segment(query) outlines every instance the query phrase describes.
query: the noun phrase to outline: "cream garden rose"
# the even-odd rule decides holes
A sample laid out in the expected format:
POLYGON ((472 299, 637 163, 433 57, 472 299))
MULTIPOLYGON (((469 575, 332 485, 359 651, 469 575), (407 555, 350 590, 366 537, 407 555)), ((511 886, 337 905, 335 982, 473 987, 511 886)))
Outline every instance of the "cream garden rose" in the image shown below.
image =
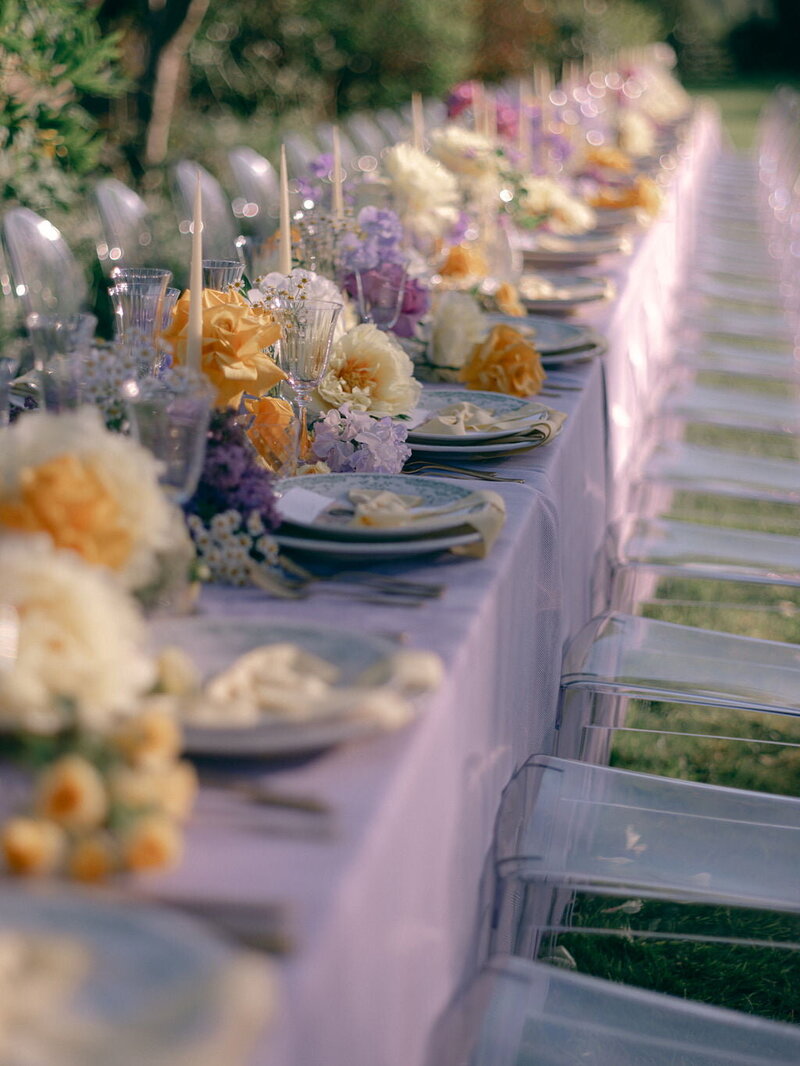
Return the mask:
POLYGON ((479 133, 454 124, 449 124, 430 132, 431 154, 445 167, 455 175, 462 191, 473 204, 491 205, 499 195, 501 185, 500 178, 500 159, 492 142, 479 133))
POLYGON ((421 392, 421 385, 413 377, 413 363, 393 336, 382 332, 374 325, 362 324, 349 331, 334 347, 328 369, 317 390, 317 399, 324 410, 341 407, 345 403, 350 405, 351 410, 367 412, 380 417, 407 414, 416 406, 421 392))
POLYGON ((553 231, 564 234, 580 234, 593 228, 596 223, 596 214, 585 202, 571 195, 562 185, 550 178, 544 177, 528 177, 525 183, 525 189, 520 198, 517 207, 523 217, 545 216, 549 226, 553 231))
POLYGON ((16 659, 10 667, 0 673, 0 718, 21 727, 43 732, 55 731, 65 723, 59 703, 65 700, 72 706, 78 723, 101 731, 119 716, 130 712, 153 683, 157 672, 146 650, 146 629, 137 606, 103 571, 88 565, 74 553, 55 551, 45 537, 0 539, 0 585, 4 601, 14 612, 12 623, 18 626, 16 659))
POLYGON ((440 367, 457 369, 463 366, 472 353, 476 345, 481 342, 487 331, 486 320, 475 299, 466 293, 446 292, 440 296, 435 306, 430 347, 430 359, 433 364, 440 367))
POLYGON ((186 534, 180 514, 169 504, 158 483, 158 463, 150 452, 126 436, 107 431, 97 411, 88 407, 62 414, 39 413, 33 418, 20 418, 13 426, 0 430, 0 452, 4 457, 5 484, 0 489, 0 533, 46 534, 57 548, 70 549, 91 564, 109 569, 126 589, 140 589, 158 578, 159 556, 186 542, 186 534))

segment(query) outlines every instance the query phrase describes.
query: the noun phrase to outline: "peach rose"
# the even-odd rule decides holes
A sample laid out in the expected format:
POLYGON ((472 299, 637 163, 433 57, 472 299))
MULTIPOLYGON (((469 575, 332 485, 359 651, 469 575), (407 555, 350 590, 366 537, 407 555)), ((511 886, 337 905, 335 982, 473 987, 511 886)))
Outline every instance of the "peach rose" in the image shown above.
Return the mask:
POLYGON ((529 396, 539 391, 545 378, 538 351, 518 331, 506 325, 501 324, 493 327, 487 338, 475 347, 471 356, 459 373, 459 380, 465 382, 469 389, 503 393, 518 396, 529 396))
POLYGON ((119 570, 127 563, 133 548, 132 538, 124 523, 119 503, 88 459, 67 453, 21 471, 17 496, 0 497, 0 525, 24 533, 46 532, 57 548, 71 549, 91 564, 119 570))
POLYGON ((78 838, 73 845, 67 859, 67 870, 74 879, 88 883, 99 883, 108 879, 116 871, 118 860, 113 841, 108 833, 99 832, 78 838))
POLYGON ((446 260, 438 272, 441 276, 454 279, 461 279, 473 277, 485 277, 488 273, 488 265, 485 257, 479 248, 469 244, 458 244, 449 249, 446 260))
POLYGON ((626 173, 632 170, 632 162, 629 156, 620 149, 609 145, 586 148, 585 159, 587 164, 604 167, 626 173))
POLYGON ((125 868, 134 871, 152 871, 167 868, 178 864, 182 854, 182 838, 177 825, 169 818, 160 814, 151 814, 136 820, 123 837, 122 844, 122 860, 125 868))
POLYGON ((501 282, 494 295, 494 300, 499 311, 505 314, 515 317, 524 317, 526 313, 525 309, 520 301, 517 288, 512 284, 508 282, 501 282))
MULTIPOLYGON (((275 397, 263 397, 258 399, 246 399, 244 403, 245 409, 253 416, 253 420, 247 430, 247 436, 268 469, 278 474, 286 468, 290 460, 297 429, 297 416, 291 404, 286 400, 275 397)), ((300 458, 309 456, 309 442, 307 428, 302 426, 299 452, 300 458)))
MULTIPOLYGON (((280 339, 280 328, 265 309, 254 307, 234 289, 226 293, 203 289, 203 328, 202 369, 216 390, 217 407, 237 407, 244 392, 262 395, 286 376, 265 353, 265 349, 280 339)), ((190 296, 188 289, 179 298, 169 327, 161 336, 172 348, 174 363, 182 366, 186 361, 190 296)))

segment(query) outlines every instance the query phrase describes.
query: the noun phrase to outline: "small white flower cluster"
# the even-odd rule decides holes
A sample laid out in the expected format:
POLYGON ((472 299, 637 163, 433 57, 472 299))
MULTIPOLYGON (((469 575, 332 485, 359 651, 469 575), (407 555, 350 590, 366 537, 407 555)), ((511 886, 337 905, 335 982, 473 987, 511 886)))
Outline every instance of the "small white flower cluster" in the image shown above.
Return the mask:
POLYGON ((244 518, 239 511, 231 509, 213 516, 208 526, 198 515, 189 515, 187 520, 201 569, 205 569, 208 580, 242 587, 251 584, 253 564, 265 561, 272 566, 277 562, 277 545, 268 534, 259 513, 254 511, 244 518))
POLYGON ((81 367, 81 397, 84 402, 99 409, 107 425, 121 425, 126 416, 123 398, 123 387, 125 383, 139 377, 140 356, 144 354, 131 346, 109 344, 93 346, 83 359, 81 367))

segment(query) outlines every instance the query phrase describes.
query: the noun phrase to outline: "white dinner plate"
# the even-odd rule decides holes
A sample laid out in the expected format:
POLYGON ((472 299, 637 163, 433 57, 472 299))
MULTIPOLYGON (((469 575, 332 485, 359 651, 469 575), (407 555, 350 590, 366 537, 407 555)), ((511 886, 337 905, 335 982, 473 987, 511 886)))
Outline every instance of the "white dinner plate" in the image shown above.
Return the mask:
MULTIPOLYGON (((325 626, 253 619, 233 619, 218 615, 199 615, 177 620, 156 620, 154 631, 158 646, 177 645, 189 653, 201 670, 204 683, 226 669, 239 657, 264 645, 289 642, 335 665, 339 671, 339 684, 352 685, 364 671, 391 656, 398 649, 395 643, 375 634, 325 626)), ((372 719, 336 715, 303 720, 265 716, 257 724, 241 726, 184 725, 185 751, 195 755, 234 756, 289 756, 316 750, 386 731, 372 719)))
POLYGON ((521 302, 531 312, 568 313, 588 303, 593 303, 608 299, 612 291, 611 284, 607 278, 567 274, 538 272, 537 274, 523 275, 518 284, 521 302), (547 295, 536 296, 536 277, 542 277, 553 286, 553 292, 547 295))
POLYGON ((590 361, 606 352, 607 346, 605 342, 598 339, 597 343, 587 347, 542 355, 541 360, 542 364, 545 369, 586 362, 590 361))
POLYGON ((606 233, 637 225, 639 221, 638 209, 633 207, 627 208, 594 208, 597 220, 595 232, 606 233))
MULTIPOLYGON (((200 1066, 226 1061, 240 1061, 241 1040, 231 1042, 230 1034, 252 1023, 245 1007, 238 1009, 229 984, 240 956, 202 925, 180 914, 144 904, 114 903, 97 895, 50 888, 43 891, 0 890, 0 933, 66 938, 88 959, 88 969, 62 1008, 79 1029, 81 1045, 71 1050, 68 1042, 60 1051, 74 1050, 63 1061, 80 1061, 83 1066, 126 1066, 131 1063, 165 1066, 175 1062, 196 1062, 200 1066)), ((268 971, 264 963, 265 1020, 268 1015, 268 971)), ((45 1020, 52 1028, 53 1016, 45 1020)))
MULTIPOLYGON (((456 547, 477 543, 481 539, 478 532, 462 528, 438 534, 429 534, 410 539, 386 541, 342 541, 310 536, 305 537, 279 531, 272 535, 275 541, 284 548, 312 553, 322 558, 345 559, 355 562, 368 562, 386 560, 443 551, 456 547)), ((412 489, 418 478, 407 477, 412 489)))
MULTIPOLYGON (((415 521, 412 525, 400 525, 393 527, 349 526, 352 509, 348 494, 354 490, 384 491, 420 497, 419 508, 455 506, 473 494, 468 488, 434 478, 413 478, 399 474, 335 473, 306 475, 282 480, 277 486, 282 498, 295 488, 312 492, 331 501, 329 507, 311 521, 294 515, 283 522, 278 531, 278 543, 286 543, 282 536, 309 533, 323 540, 357 542, 415 540, 432 534, 462 529, 468 517, 485 507, 484 503, 469 502, 462 508, 415 521)), ((279 497, 278 509, 281 514, 281 501, 279 497)))
POLYGON ((543 315, 529 315, 522 317, 511 316, 498 313, 489 313, 486 317, 490 325, 504 324, 516 329, 525 336, 528 332, 537 351, 543 356, 553 353, 573 350, 590 346, 596 342, 597 336, 591 328, 582 324, 562 322, 543 315))
POLYGON ((629 238, 623 235, 612 233, 594 233, 572 236, 538 233, 522 244, 523 258, 526 263, 559 266, 577 266, 592 262, 605 255, 624 253, 628 254, 632 249, 632 244, 629 238))
MULTIPOLYGON (((496 415, 512 415, 517 411, 530 407, 536 401, 504 394, 460 389, 437 388, 423 391, 418 410, 410 415, 419 422, 426 421, 444 408, 461 403, 471 403, 496 415), (423 409, 426 413, 424 420, 419 416, 423 409)), ((418 443, 447 444, 455 448, 481 441, 493 441, 530 429, 538 422, 547 417, 548 408, 542 403, 539 410, 520 420, 516 428, 471 431, 462 435, 423 433, 411 428, 407 437, 409 445, 414 446, 418 443)))

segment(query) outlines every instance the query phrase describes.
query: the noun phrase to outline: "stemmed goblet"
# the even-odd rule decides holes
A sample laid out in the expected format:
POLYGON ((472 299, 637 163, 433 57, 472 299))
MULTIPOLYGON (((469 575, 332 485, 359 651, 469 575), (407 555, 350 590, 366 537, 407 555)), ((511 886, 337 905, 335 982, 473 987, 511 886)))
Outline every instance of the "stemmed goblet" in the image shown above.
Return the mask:
POLYGON ((404 299, 407 276, 407 266, 403 263, 388 262, 367 270, 355 270, 356 293, 359 316, 362 322, 373 324, 382 331, 389 331, 394 327, 399 317, 404 299))
POLYGON ((279 365, 286 374, 293 391, 298 414, 301 438, 306 423, 306 414, 309 396, 325 374, 329 361, 334 328, 342 308, 340 304, 333 302, 278 297, 271 306, 272 315, 281 327, 281 338, 279 344, 279 365))

